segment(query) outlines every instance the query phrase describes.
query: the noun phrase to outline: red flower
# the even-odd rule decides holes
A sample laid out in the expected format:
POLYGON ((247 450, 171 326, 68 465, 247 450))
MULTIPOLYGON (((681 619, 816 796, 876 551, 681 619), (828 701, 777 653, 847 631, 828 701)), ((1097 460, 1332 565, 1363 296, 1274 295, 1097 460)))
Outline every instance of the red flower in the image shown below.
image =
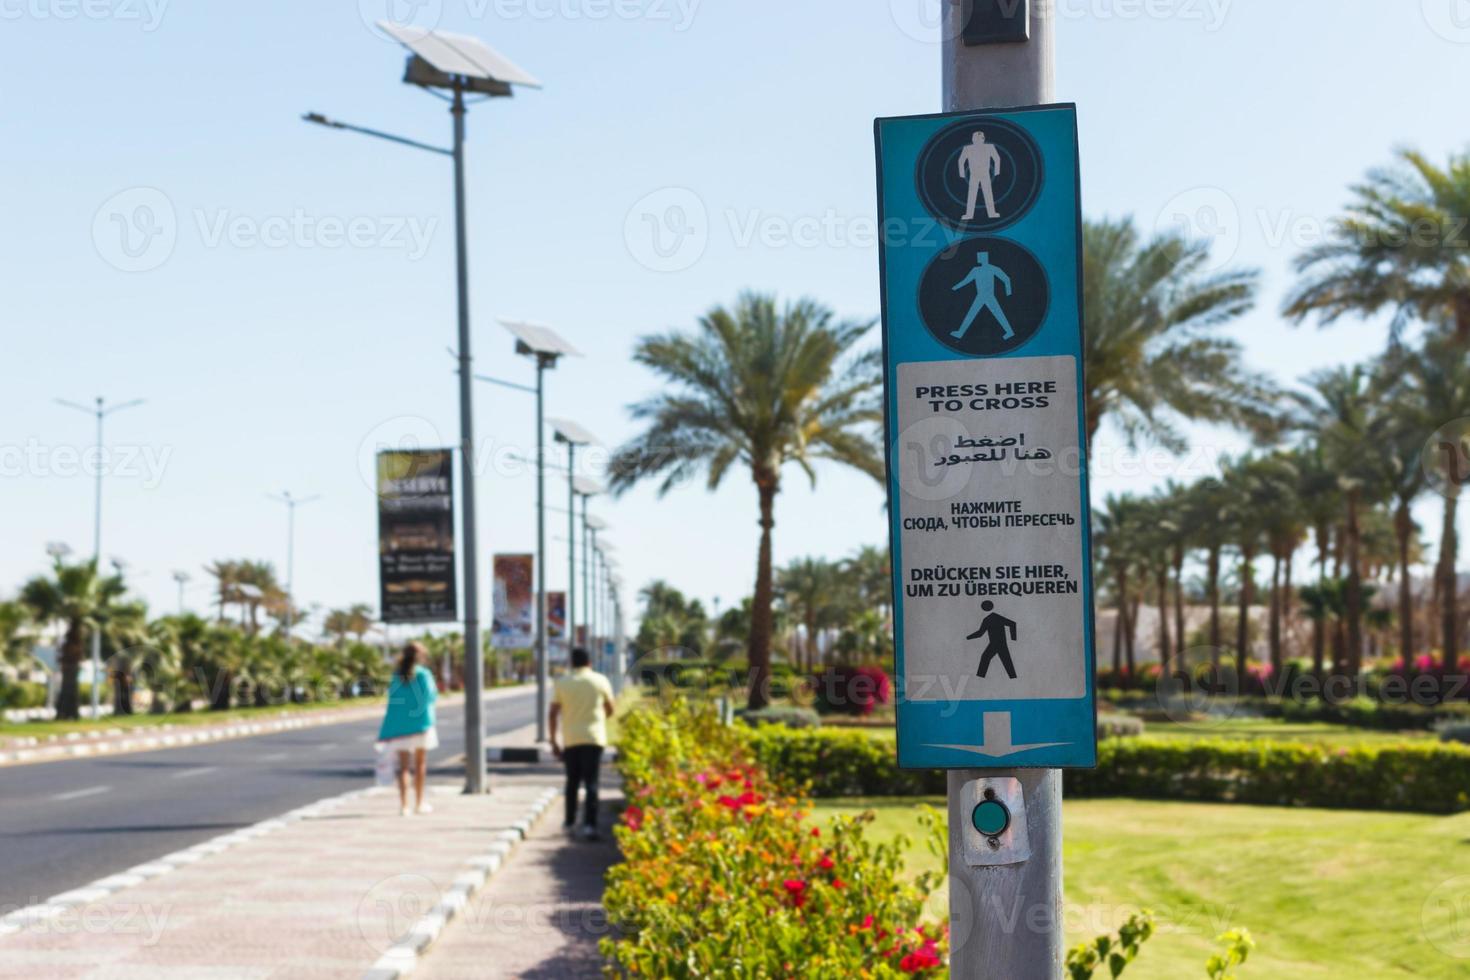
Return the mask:
POLYGON ((904 956, 900 961, 900 969, 909 973, 917 973, 923 970, 937 967, 942 964, 936 947, 932 941, 926 941, 922 946, 904 956))
POLYGON ((827 854, 823 854, 818 862, 818 866, 824 870, 832 870, 835 866, 835 861, 827 854))
POLYGON ((846 883, 840 879, 834 878, 831 884, 834 889, 840 890, 846 887, 846 883))
POLYGON ((821 833, 820 827, 814 826, 811 830, 811 837, 820 837, 821 833))
POLYGON ((868 913, 865 917, 859 928, 862 930, 867 930, 873 928, 875 920, 872 913, 868 913))
POLYGON ((644 811, 636 805, 631 805, 624 812, 624 819, 626 824, 631 830, 636 832, 641 828, 644 816, 644 811))
POLYGON ((796 909, 801 908, 806 901, 808 885, 805 881, 794 879, 788 879, 783 882, 783 886, 796 909))

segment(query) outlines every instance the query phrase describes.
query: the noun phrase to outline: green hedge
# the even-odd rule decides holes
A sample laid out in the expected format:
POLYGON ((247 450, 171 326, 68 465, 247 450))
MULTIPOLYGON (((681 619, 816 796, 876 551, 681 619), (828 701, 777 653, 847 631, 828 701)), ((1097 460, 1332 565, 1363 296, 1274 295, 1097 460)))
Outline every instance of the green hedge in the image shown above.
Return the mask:
POLYGON ((7 681, 0 678, 0 709, 23 709, 41 707, 46 705, 46 686, 41 683, 26 681, 7 681))
MULTIPOLYGON (((1470 810, 1470 748, 1432 743, 1342 748, 1315 744, 1257 740, 1150 741, 1137 739, 1106 739, 1099 743, 1099 767, 1094 770, 1068 770, 1064 777, 1065 792, 1072 797, 1125 796, 1201 801, 1447 813, 1470 810)), ((946 781, 942 770, 899 770, 892 741, 850 731, 795 730, 766 726, 749 734, 757 758, 767 769, 793 781, 809 783, 812 794, 819 797, 944 794, 946 781)))

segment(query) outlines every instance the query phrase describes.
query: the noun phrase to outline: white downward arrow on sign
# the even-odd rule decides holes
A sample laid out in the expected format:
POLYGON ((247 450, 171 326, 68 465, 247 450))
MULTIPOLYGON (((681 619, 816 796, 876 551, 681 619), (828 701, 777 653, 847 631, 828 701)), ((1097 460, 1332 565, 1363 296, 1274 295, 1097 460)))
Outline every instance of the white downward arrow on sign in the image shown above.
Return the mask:
POLYGON ((983 745, 931 744, 926 746, 964 751, 987 756, 998 757, 1035 749, 1067 744, 1063 742, 1052 742, 1014 745, 1011 740, 1011 712, 986 712, 982 714, 983 732, 983 745))

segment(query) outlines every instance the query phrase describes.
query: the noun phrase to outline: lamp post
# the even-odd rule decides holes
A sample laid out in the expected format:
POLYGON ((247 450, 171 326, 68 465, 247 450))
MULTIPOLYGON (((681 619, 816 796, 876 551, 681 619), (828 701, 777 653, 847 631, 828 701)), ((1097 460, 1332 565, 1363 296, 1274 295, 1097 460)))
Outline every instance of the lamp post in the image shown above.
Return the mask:
POLYGON ((608 528, 607 522, 597 515, 587 513, 587 498, 583 497, 583 522, 585 543, 584 556, 588 556, 584 573, 590 579, 589 600, 589 643, 599 670, 604 670, 602 645, 600 641, 606 622, 602 588, 603 560, 604 553, 599 544, 598 534, 608 528))
POLYGON ((500 323, 516 337, 516 354, 534 358, 536 366, 536 384, 532 387, 484 375, 475 375, 478 380, 533 394, 536 400, 537 547, 536 554, 536 712, 537 742, 547 740, 547 698, 549 682, 546 583, 546 525, 544 421, 544 375, 546 370, 554 368, 562 355, 580 356, 580 352, 549 328, 545 326, 501 319, 500 323))
POLYGON ((567 445, 568 540, 567 633, 569 650, 576 645, 576 552, 577 548, 576 515, 577 480, 575 466, 575 455, 577 447, 590 445, 596 441, 590 432, 576 423, 563 419, 552 419, 548 421, 552 427, 555 441, 567 445))
POLYGON ((286 568, 287 576, 286 584, 287 602, 285 629, 286 637, 289 642, 294 622, 294 516, 296 507, 310 503, 320 499, 319 495, 302 498, 293 497, 290 491, 284 491, 280 494, 266 494, 270 499, 284 503, 288 511, 287 560, 286 568))
POLYGON ((451 103, 453 146, 447 149, 363 127, 338 122, 312 112, 303 117, 307 122, 347 130, 452 157, 455 199, 458 371, 462 500, 461 509, 464 540, 462 574, 464 594, 466 794, 484 793, 486 764, 482 715, 483 655, 480 632, 472 396, 464 160, 466 92, 486 98, 512 96, 514 86, 539 87, 540 82, 474 37, 380 22, 376 25, 410 51, 403 81, 451 103))
POLYGON ((185 586, 189 582, 191 577, 188 572, 181 570, 176 570, 172 573, 172 577, 177 584, 178 594, 178 613, 181 617, 184 612, 184 598, 185 586))
MULTIPOLYGON (((592 633, 595 610, 590 587, 591 553, 589 533, 587 523, 589 498, 604 491, 602 485, 589 478, 572 476, 572 489, 574 497, 580 497, 583 528, 581 543, 583 552, 582 591, 584 606, 584 624, 586 628, 586 645, 590 648, 594 643, 592 633)), ((573 550, 575 550, 575 534, 573 533, 573 550)))
MULTIPOLYGON (((143 398, 108 407, 103 396, 97 396, 93 407, 62 399, 55 399, 58 404, 93 415, 96 421, 96 456, 94 462, 96 469, 93 569, 95 574, 100 574, 103 474, 105 469, 103 457, 104 453, 103 422, 107 416, 144 403, 143 398)), ((101 668, 101 628, 94 628, 90 630, 91 674, 91 718, 99 717, 100 676, 101 668)))

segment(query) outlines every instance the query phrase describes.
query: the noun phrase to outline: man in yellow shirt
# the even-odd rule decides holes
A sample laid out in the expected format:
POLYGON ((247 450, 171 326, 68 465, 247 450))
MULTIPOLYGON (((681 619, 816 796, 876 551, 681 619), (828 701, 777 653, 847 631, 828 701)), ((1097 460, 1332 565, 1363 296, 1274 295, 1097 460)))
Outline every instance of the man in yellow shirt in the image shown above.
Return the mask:
POLYGON ((607 743, 606 720, 615 710, 612 688, 607 678, 591 669, 589 651, 578 646, 571 651, 572 671, 556 681, 553 701, 549 711, 549 735, 553 753, 565 763, 566 787, 564 830, 575 831, 578 786, 585 786, 585 804, 582 836, 588 840, 597 840, 598 786, 601 755, 607 743), (565 715, 565 748, 558 742, 558 726, 565 715))

